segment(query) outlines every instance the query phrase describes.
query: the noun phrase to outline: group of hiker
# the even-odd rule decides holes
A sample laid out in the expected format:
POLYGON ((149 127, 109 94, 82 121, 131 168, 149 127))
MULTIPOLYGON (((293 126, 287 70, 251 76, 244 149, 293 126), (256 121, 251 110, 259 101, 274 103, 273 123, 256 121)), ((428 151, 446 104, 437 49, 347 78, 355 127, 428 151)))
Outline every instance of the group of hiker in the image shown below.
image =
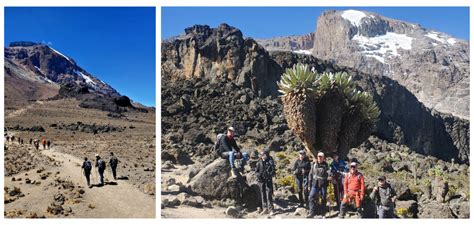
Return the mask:
MULTIPOLYGON (((348 206, 353 202, 358 215, 362 217, 362 209, 361 204, 364 199, 365 189, 365 183, 363 174, 358 169, 358 162, 354 159, 350 162, 343 160, 336 152, 332 156, 332 162, 328 164, 324 153, 320 151, 311 163, 304 150, 301 150, 297 159, 293 165, 292 169, 298 195, 300 206, 308 209, 307 218, 313 218, 316 214, 317 209, 321 210, 324 214, 327 210, 327 194, 328 186, 332 185, 335 199, 339 213, 339 218, 344 218, 348 210, 348 206)), ((262 207, 259 210, 260 213, 267 213, 274 214, 273 199, 273 178, 276 174, 276 168, 275 163, 268 150, 259 151, 259 157, 255 169, 257 179, 260 190, 262 207)), ((235 128, 229 127, 226 133, 218 135, 214 148, 217 154, 222 158, 229 160, 231 172, 231 178, 235 178, 238 175, 242 176, 244 166, 249 159, 248 154, 240 150, 235 141, 235 128), (240 159, 240 167, 236 169, 235 160, 240 159)), ((378 177, 378 184, 373 189, 369 196, 377 206, 377 214, 379 218, 393 218, 396 194, 394 190, 388 182, 385 176, 378 177)))
MULTIPOLYGON (((36 139, 30 138, 29 140, 29 144, 34 146, 36 150, 39 150, 41 144, 44 150, 49 149, 50 149, 51 144, 51 140, 44 138, 36 139)), ((20 137, 16 137, 13 135, 6 135, 5 138, 6 138, 6 142, 9 142, 14 143, 16 140, 19 145, 23 145, 24 143, 24 139, 20 137)))
MULTIPOLYGON (((101 157, 98 153, 95 156, 95 166, 97 170, 98 178, 98 186, 104 186, 105 184, 104 179, 105 181, 105 177, 104 175, 106 167, 106 162, 101 157)), ((92 167, 92 162, 86 157, 85 156, 81 169, 86 179, 87 185, 91 189, 93 185, 91 184, 90 179, 92 173, 93 165, 92 167)), ((118 159, 114 154, 113 152, 110 152, 109 163, 109 165, 112 171, 114 181, 115 180, 117 179, 117 168, 119 160, 118 159)))

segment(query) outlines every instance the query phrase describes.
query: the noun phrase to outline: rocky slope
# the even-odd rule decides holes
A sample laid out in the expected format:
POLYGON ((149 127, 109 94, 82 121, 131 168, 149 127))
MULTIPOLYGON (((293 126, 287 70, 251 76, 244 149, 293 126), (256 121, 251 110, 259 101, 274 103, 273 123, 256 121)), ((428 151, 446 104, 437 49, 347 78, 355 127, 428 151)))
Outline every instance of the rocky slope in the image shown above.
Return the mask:
MULTIPOLYGON (((233 33, 234 37, 219 41, 219 45, 234 46, 229 52, 240 52, 238 48, 249 49, 241 44, 243 40, 241 32, 235 28, 222 24, 218 29, 212 29, 206 26, 196 26, 186 29, 188 35, 163 44, 162 56, 163 62, 162 74, 163 78, 163 103, 162 108, 165 124, 169 115, 174 117, 176 113, 202 113, 206 115, 217 115, 213 118, 209 118, 219 130, 226 126, 222 121, 222 116, 231 123, 235 123, 231 112, 221 115, 219 111, 224 106, 243 98, 244 102, 241 108, 248 110, 245 105, 255 98, 276 92, 276 84, 271 80, 278 80, 284 69, 288 68, 299 62, 310 65, 317 71, 348 71, 358 83, 360 87, 372 93, 382 111, 381 118, 375 131, 381 138, 400 144, 404 144, 418 152, 449 160, 453 158, 461 162, 469 162, 469 121, 443 114, 433 112, 418 101, 416 97, 408 90, 397 82, 385 76, 380 77, 374 76, 346 67, 341 67, 332 63, 307 55, 296 54, 288 52, 274 52, 268 53, 260 47, 255 47, 258 51, 252 53, 252 58, 247 55, 234 55, 231 62, 228 58, 210 57, 218 55, 230 55, 217 47, 208 49, 206 53, 210 58, 201 61, 207 61, 206 68, 212 68, 223 61, 229 66, 238 71, 247 71, 242 77, 262 77, 254 83, 240 82, 241 79, 228 77, 228 89, 217 89, 222 85, 221 74, 212 69, 207 72, 201 71, 199 76, 194 76, 192 71, 185 70, 185 66, 197 65, 193 62, 180 60, 186 58, 193 58, 193 55, 198 54, 197 59, 201 57, 202 49, 197 46, 192 47, 192 51, 183 51, 190 43, 195 44, 197 39, 201 38, 200 43, 214 43, 220 37, 220 33, 233 33), (267 67, 253 67, 252 71, 247 69, 256 63, 271 66, 267 67), (204 85, 207 80, 211 81, 214 86, 204 85), (168 90, 175 82, 179 87, 168 90), (244 93, 240 93, 245 90, 238 87, 244 87, 249 89, 244 93), (185 107, 184 111, 180 112, 179 107, 185 107), (234 99, 221 99, 231 97, 225 95, 231 95, 234 99), (234 97, 234 90, 240 94, 234 97), (176 80, 189 80, 183 83, 176 80), (203 80, 203 82, 198 82, 194 79, 203 80), (180 101, 181 96, 186 99, 180 101), (264 78, 271 77, 270 81, 264 78), (195 111, 191 110, 194 105, 195 111), (218 62, 209 61, 213 59, 218 62)), ((245 130, 251 130, 256 126, 248 124, 252 122, 246 122, 245 130)), ((241 112, 249 116, 244 121, 255 116, 251 113, 241 112)), ((252 39, 246 39, 246 42, 255 44, 252 39)), ((272 124, 261 125, 266 128, 272 124)), ((240 107, 233 110, 240 111, 240 107)), ((201 119, 199 114, 197 120, 201 119)))
POLYGON ((312 54, 312 50, 314 42, 314 38, 315 36, 313 32, 308 34, 303 35, 287 36, 279 37, 264 39, 256 39, 256 41, 268 51, 291 51, 297 53, 308 54, 312 54))
POLYGON ((339 11, 325 11, 318 19, 313 51, 313 55, 320 59, 329 60, 339 65, 347 66, 375 76, 386 76, 398 82, 414 94, 419 101, 429 108, 465 119, 469 119, 469 46, 467 41, 455 38, 447 34, 424 28, 417 24, 388 18, 372 13, 353 10, 339 11))
POLYGON ((5 50, 5 97, 6 105, 11 109, 21 108, 33 101, 50 99, 55 100, 63 98, 75 98, 80 101, 79 105, 84 108, 92 108, 106 111, 119 113, 129 110, 147 111, 146 107, 135 104, 126 96, 122 96, 114 89, 109 85, 95 77, 77 65, 73 59, 46 45, 30 42, 12 42, 5 50))

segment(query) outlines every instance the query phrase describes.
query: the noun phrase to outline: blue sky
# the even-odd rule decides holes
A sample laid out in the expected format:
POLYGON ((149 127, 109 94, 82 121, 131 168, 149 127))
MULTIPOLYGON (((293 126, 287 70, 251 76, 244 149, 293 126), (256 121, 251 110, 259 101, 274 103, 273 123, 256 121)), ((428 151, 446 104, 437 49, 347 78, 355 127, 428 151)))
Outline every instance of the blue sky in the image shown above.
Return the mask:
POLYGON ((127 95, 134 101, 150 106, 155 106, 155 53, 156 38, 155 25, 155 7, 97 7, 93 8, 75 7, 5 7, 5 46, 14 41, 28 41, 49 43, 53 48, 74 59, 79 66, 110 85, 123 95, 127 95))
POLYGON ((238 7, 237 7, 162 7, 162 38, 165 39, 183 33, 185 28, 197 24, 205 24, 214 27, 223 22, 227 23, 242 30, 243 34, 248 37, 259 38, 268 38, 277 36, 298 35, 305 34, 316 30, 316 21, 319 16, 324 10, 333 9, 341 10, 352 9, 357 9, 375 12, 387 17, 421 24, 423 27, 436 30, 450 34, 455 37, 467 40, 469 39, 469 7, 463 7, 238 7))

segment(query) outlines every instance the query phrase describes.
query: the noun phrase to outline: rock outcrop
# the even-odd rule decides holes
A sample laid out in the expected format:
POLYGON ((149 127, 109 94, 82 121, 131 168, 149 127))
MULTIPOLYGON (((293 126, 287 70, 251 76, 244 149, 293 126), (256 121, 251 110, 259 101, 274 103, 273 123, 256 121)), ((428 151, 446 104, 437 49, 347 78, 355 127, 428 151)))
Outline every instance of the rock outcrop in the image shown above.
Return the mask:
POLYGON ((226 24, 222 24, 215 28, 211 28, 206 25, 197 25, 185 29, 185 35, 178 37, 170 42, 163 42, 162 47, 162 76, 166 76, 172 79, 206 78, 212 82, 220 82, 231 81, 241 86, 249 87, 265 96, 277 94, 276 83, 281 74, 278 67, 270 58, 268 54, 257 42, 250 38, 244 39, 240 30, 226 24))
POLYGON ((264 39, 256 39, 257 42, 268 51, 291 51, 297 53, 312 54, 312 50, 314 42, 314 38, 315 36, 313 32, 312 33, 296 36, 298 35, 290 36, 279 37, 264 39))

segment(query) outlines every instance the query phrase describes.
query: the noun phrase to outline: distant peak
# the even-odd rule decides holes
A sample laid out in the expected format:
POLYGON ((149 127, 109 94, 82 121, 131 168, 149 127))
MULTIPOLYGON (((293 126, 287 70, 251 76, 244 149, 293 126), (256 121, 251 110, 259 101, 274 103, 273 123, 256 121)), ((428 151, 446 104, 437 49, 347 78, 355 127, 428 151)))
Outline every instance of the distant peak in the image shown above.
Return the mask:
POLYGON ((16 42, 11 42, 9 45, 9 47, 28 47, 38 45, 42 45, 41 43, 37 43, 29 41, 14 41, 16 42))

